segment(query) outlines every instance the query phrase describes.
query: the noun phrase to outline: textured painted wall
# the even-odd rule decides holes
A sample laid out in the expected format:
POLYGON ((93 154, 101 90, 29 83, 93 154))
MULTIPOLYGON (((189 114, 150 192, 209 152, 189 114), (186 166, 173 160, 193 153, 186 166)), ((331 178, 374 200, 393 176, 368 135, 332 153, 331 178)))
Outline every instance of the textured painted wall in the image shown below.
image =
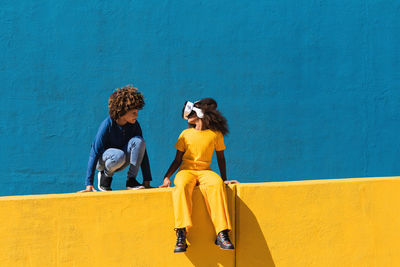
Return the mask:
MULTIPOLYGON (((119 266, 123 267, 150 266, 220 266, 231 267, 235 266, 235 251, 222 250, 214 244, 216 235, 200 190, 195 189, 193 195, 193 225, 190 229, 187 236, 189 247, 186 253, 173 253, 176 242, 176 235, 173 229, 174 219, 171 189, 157 189, 148 190, 68 194, 0 197, 0 235, 0 258, 1 266, 76 266, 119 266)), ((232 224, 231 241, 235 243, 235 184, 227 189, 227 197, 232 224)))
POLYGON ((282 266, 286 267, 297 266, 399 266, 400 258, 398 241, 400 237, 398 229, 400 218, 396 207, 400 202, 400 177, 381 177, 364 179, 345 179, 287 182, 282 183, 242 184, 237 186, 236 209, 236 266, 240 267, 253 266, 282 266))
MULTIPOLYGON (((226 138, 227 149, 228 175, 246 182, 275 181, 326 178, 397 175, 400 171, 398 160, 399 145, 400 59, 400 20, 398 13, 400 2, 395 0, 303 1, 286 0, 278 1, 105 1, 99 0, 77 1, 6 1, 0 4, 0 78, 2 85, 0 92, 0 160, 1 164, 0 195, 72 192, 83 188, 90 145, 100 123, 107 114, 107 98, 114 88, 133 82, 144 94, 148 102, 139 117, 147 143, 155 185, 159 184, 175 153, 173 146, 185 123, 180 117, 182 103, 188 99, 194 100, 210 96, 217 100, 230 125, 231 134, 226 138)), ((115 176, 114 189, 123 188, 125 174, 115 176)))
POLYGON ((268 267, 279 266, 289 267, 296 266, 318 267, 327 266, 400 266, 400 233, 399 229, 400 219, 399 207, 400 201, 400 177, 381 178, 347 179, 248 184, 244 183, 227 187, 229 211, 233 227, 230 236, 236 251, 221 250, 214 245, 215 233, 200 191, 196 188, 193 195, 193 225, 188 234, 189 247, 186 253, 173 254, 176 238, 173 229, 173 211, 171 189, 152 189, 148 190, 47 195, 0 197, 0 258, 1 266, 175 266, 264 266, 268 267))

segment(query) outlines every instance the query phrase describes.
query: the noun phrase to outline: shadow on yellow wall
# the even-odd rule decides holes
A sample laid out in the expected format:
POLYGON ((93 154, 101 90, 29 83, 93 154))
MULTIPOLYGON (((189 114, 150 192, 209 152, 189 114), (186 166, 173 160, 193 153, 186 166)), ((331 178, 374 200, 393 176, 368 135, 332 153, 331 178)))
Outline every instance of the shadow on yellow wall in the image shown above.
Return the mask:
MULTIPOLYGON (((261 227, 255 215, 242 199, 238 196, 236 196, 236 216, 241 219, 236 221, 236 244, 237 242, 236 250, 237 258, 245 257, 245 259, 250 258, 252 259, 252 266, 256 266, 275 267, 267 242, 267 238, 263 232, 261 227)), ((241 266, 246 266, 246 260, 245 260, 238 263, 238 267, 241 263, 241 266)), ((269 205, 269 203, 264 203, 265 205, 269 205)))

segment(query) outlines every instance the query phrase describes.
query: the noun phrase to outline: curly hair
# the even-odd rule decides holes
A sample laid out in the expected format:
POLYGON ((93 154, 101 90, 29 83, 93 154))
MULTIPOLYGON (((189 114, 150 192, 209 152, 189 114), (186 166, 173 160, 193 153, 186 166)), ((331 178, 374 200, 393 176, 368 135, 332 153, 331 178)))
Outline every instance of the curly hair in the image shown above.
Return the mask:
POLYGON ((144 99, 142 93, 138 92, 136 88, 131 85, 127 85, 123 87, 115 89, 109 98, 108 104, 110 117, 114 120, 118 119, 124 115, 130 110, 135 109, 142 109, 145 104, 144 99))
MULTIPOLYGON (((195 103, 194 106, 201 108, 204 114, 204 116, 202 119, 204 128, 206 129, 210 129, 216 131, 220 131, 224 136, 228 134, 229 132, 227 121, 227 119, 222 115, 220 111, 217 110, 217 103, 214 99, 210 98, 205 98, 195 103)), ((190 127, 194 127, 194 125, 190 125, 190 127)))

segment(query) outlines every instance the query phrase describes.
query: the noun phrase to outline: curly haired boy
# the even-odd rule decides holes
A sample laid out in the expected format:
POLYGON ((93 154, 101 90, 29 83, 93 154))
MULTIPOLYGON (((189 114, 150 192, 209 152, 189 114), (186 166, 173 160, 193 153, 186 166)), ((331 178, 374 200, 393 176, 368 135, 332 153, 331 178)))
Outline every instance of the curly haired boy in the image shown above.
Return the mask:
POLYGON ((126 184, 126 189, 131 190, 145 188, 150 188, 151 174, 148 156, 146 150, 141 128, 137 120, 138 116, 138 110, 142 109, 145 104, 142 93, 138 92, 133 86, 128 85, 121 88, 117 88, 111 95, 108 102, 109 112, 109 116, 101 123, 91 148, 88 164, 86 179, 86 189, 79 192, 85 192, 96 191, 93 184, 95 169, 98 169, 98 189, 101 191, 112 191, 111 186, 113 174, 124 169, 129 165, 126 184), (140 165, 143 176, 143 184, 138 183, 136 178, 140 165))

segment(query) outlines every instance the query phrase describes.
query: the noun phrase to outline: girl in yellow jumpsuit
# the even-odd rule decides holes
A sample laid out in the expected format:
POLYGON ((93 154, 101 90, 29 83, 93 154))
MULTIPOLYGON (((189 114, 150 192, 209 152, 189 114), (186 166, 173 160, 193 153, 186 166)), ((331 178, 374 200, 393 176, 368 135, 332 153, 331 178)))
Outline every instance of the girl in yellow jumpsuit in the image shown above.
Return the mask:
POLYGON ((180 167, 174 181, 175 187, 173 193, 173 198, 175 218, 175 228, 177 236, 177 241, 174 252, 185 252, 187 247, 186 240, 186 232, 192 225, 191 215, 192 211, 192 193, 194 188, 198 183, 207 205, 210 216, 216 231, 217 236, 215 244, 219 245, 221 249, 234 249, 228 235, 231 228, 225 189, 225 184, 236 183, 238 181, 227 181, 226 176, 226 166, 224 154, 225 146, 223 136, 228 133, 227 121, 217 109, 217 105, 216 101, 210 98, 206 98, 194 103, 186 102, 183 111, 183 117, 188 120, 189 128, 185 130, 181 133, 175 146, 177 150, 175 158, 165 175, 163 183, 160 187, 169 187, 171 184, 170 178, 176 170, 180 167), (214 150, 216 151, 217 159, 221 176, 211 170, 210 166, 214 150))

